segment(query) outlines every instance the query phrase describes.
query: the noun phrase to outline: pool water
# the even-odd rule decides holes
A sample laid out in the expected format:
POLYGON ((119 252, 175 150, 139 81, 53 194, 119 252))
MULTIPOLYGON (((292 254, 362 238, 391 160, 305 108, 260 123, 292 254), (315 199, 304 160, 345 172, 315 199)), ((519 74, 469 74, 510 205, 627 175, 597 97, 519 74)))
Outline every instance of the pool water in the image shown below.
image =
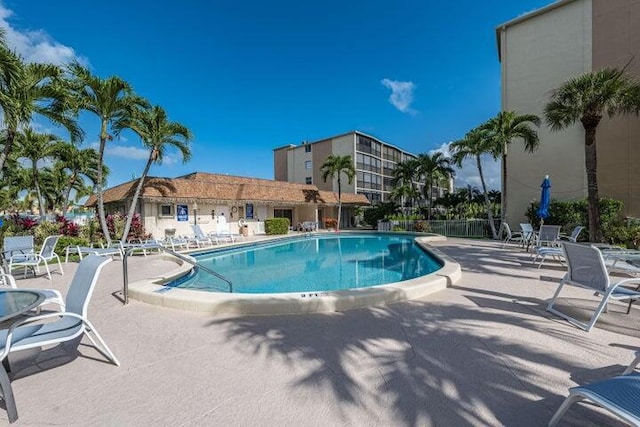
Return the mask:
MULTIPOLYGON (((233 284, 233 293, 243 293, 319 292, 366 287, 407 280, 428 274, 442 268, 442 263, 420 248, 414 241, 415 236, 384 234, 335 234, 329 235, 316 235, 213 252, 195 256, 199 264, 207 267, 231 280, 233 284)), ((202 270, 195 270, 192 274, 167 285, 183 288, 220 292, 228 292, 228 284, 202 270)))

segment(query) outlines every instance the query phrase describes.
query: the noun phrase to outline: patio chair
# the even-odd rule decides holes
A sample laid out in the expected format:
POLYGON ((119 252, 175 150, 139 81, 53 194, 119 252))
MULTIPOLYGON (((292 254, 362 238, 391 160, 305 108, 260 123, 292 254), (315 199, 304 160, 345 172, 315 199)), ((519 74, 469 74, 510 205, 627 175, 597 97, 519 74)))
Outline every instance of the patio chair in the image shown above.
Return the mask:
POLYGON ((19 253, 13 254, 10 258, 8 270, 11 273, 14 267, 24 267, 24 276, 26 279, 27 270, 30 266, 33 270, 34 274, 39 273, 39 266, 43 263, 46 270, 48 279, 51 280, 51 276, 48 263, 53 260, 57 260, 59 267, 60 274, 64 274, 60 257, 54 252, 58 241, 61 236, 57 235, 53 235, 46 238, 39 253, 19 253))
POLYGON ((34 238, 31 234, 27 236, 11 236, 3 238, 3 243, 2 254, 4 265, 8 269, 8 262, 12 255, 17 254, 25 254, 34 252, 34 238))
POLYGON ((190 225, 194 232, 194 237, 188 239, 194 242, 200 248, 200 244, 213 245, 214 243, 213 239, 205 234, 201 227, 197 224, 190 225))
POLYGON ((521 233, 523 237, 523 247, 531 245, 535 240, 537 236, 534 229, 532 224, 530 223, 520 223, 521 233))
POLYGON ((572 242, 577 242, 578 237, 585 228, 584 226, 577 226, 573 229, 571 234, 567 236, 561 234, 559 238, 562 240, 566 240, 572 242))
POLYGON ((547 307, 547 311, 555 314, 565 319, 574 325, 588 332, 592 329, 601 313, 605 310, 610 299, 617 300, 632 300, 640 298, 640 293, 626 288, 620 285, 635 284, 640 284, 640 278, 623 279, 615 283, 611 283, 602 253, 595 246, 572 243, 564 243, 564 249, 568 270, 560 282, 558 287, 547 307), (553 307, 564 285, 571 285, 584 288, 593 291, 602 296, 602 299, 588 323, 584 323, 566 314, 559 311, 553 307))
POLYGON ((567 411, 571 405, 585 399, 607 410, 616 416, 630 424, 636 426, 640 425, 640 406, 638 403, 640 400, 640 375, 629 375, 640 361, 640 352, 638 352, 634 360, 621 376, 617 376, 583 386, 575 387, 569 389, 569 395, 563 402, 549 422, 548 427, 555 427, 567 411))
POLYGON ((501 226, 501 231, 499 235, 505 234, 503 241, 502 247, 504 247, 507 243, 512 242, 523 244, 525 241, 525 239, 522 232, 512 232, 507 222, 503 222, 501 226))
MULTIPOLYGON (((52 289, 37 289, 37 291, 43 293, 45 296, 45 300, 37 308, 38 313, 41 306, 52 303, 58 305, 63 312, 65 309, 65 303, 59 291, 52 289)), ((4 269, 0 268, 0 285, 12 288, 17 289, 17 285, 14 277, 10 274, 5 273, 4 269)))
MULTIPOLYGON (((87 318, 87 308, 98 278, 103 267, 110 262, 111 258, 90 255, 79 263, 78 268, 71 282, 66 299, 66 311, 50 313, 26 318, 13 323, 9 329, 0 331, 0 359, 5 367, 9 371, 8 357, 10 353, 28 349, 67 342, 85 334, 96 349, 115 365, 119 366, 119 362, 98 333, 96 329, 87 318), (44 320, 46 323, 33 324, 44 320)), ((1 384, 10 421, 17 419, 17 411, 14 404, 10 384, 1 384), (11 395, 9 403, 8 395, 11 395)))

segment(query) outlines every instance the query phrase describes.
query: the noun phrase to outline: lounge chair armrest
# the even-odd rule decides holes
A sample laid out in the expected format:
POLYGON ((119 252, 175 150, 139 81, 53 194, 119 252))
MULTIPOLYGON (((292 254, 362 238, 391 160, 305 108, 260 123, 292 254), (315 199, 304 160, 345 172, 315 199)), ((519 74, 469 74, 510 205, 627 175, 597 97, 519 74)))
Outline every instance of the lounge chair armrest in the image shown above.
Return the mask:
POLYGON ((17 321, 12 324, 8 330, 4 348, 0 356, 0 360, 4 360, 5 357, 9 354, 12 342, 14 332, 17 328, 36 322, 47 319, 56 317, 61 318, 66 316, 69 317, 74 317, 86 323, 88 321, 83 317, 75 313, 67 312, 52 312, 39 315, 33 316, 23 319, 17 321))

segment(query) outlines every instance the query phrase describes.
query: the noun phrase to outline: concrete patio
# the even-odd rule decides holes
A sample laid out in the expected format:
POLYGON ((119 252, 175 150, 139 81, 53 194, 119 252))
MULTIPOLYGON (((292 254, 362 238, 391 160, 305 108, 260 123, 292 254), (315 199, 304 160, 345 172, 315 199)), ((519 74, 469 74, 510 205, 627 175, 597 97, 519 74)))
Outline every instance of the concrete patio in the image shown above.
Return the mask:
MULTIPOLYGON (((457 260, 463 267, 462 279, 452 287, 421 300, 345 312, 325 314, 237 317, 209 315, 163 308, 132 301, 126 307, 121 303, 122 263, 115 260, 104 268, 90 305, 89 317, 121 362, 120 368, 110 364, 84 339, 79 347, 69 345, 11 355, 13 387, 20 417, 15 426, 75 425, 88 426, 213 426, 283 425, 300 426, 540 426, 545 425, 567 394, 567 388, 621 373, 640 346, 640 308, 626 315, 626 304, 615 303, 588 334, 543 310, 564 270, 550 263, 538 270, 531 262, 530 255, 514 245, 504 248, 492 241, 453 239, 433 245, 457 260)), ((615 419, 588 405, 573 405, 562 425, 619 425, 615 419)), ((175 266, 155 256, 130 258, 131 281, 154 275, 175 266)), ((559 306, 587 315, 597 301, 587 290, 567 289, 559 306)), ((51 283, 44 277, 17 281, 19 287, 53 287, 65 292, 77 264, 68 263, 63 277, 55 272, 51 283)), ((0 410, 0 424, 7 423, 6 412, 0 410)))

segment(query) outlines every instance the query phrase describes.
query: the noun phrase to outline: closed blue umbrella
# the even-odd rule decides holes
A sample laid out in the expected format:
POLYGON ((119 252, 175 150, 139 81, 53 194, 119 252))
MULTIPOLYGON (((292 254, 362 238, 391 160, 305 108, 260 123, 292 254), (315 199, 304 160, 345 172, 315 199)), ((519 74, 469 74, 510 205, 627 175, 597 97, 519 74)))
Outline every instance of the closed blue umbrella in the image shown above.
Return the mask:
POLYGON ((551 197, 551 184, 548 174, 543 181, 541 185, 542 190, 541 191, 541 195, 539 207, 536 213, 543 223, 545 218, 549 217, 549 209, 551 197))

